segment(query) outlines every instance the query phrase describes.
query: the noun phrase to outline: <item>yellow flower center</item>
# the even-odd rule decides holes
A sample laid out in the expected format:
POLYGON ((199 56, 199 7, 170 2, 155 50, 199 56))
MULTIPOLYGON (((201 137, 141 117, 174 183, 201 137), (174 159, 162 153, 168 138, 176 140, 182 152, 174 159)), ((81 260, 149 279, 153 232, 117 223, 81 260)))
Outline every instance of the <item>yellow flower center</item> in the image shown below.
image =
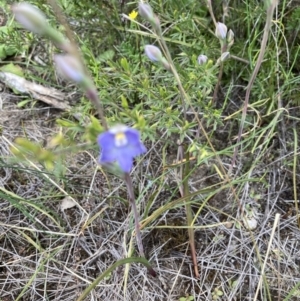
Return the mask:
POLYGON ((118 148, 119 147, 123 146, 127 144, 127 140, 126 136, 123 132, 119 132, 115 134, 115 144, 118 148))

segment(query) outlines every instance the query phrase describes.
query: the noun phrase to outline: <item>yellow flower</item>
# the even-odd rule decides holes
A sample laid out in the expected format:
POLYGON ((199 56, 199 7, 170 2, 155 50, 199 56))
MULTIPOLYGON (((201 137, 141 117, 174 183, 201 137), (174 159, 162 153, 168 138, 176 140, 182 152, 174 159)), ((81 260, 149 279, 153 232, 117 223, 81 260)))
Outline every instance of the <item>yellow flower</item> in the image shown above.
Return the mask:
POLYGON ((135 20, 138 14, 138 12, 134 10, 129 14, 129 18, 133 20, 135 20))

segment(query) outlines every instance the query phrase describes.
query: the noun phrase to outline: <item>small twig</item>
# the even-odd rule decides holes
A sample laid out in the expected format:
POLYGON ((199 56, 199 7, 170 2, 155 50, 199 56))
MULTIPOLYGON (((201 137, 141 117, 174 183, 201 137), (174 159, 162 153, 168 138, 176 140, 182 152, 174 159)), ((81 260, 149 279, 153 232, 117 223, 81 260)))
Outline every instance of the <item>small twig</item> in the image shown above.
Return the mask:
POLYGON ((235 56, 231 54, 230 53, 230 58, 231 58, 238 61, 242 62, 246 64, 250 64, 250 62, 248 60, 235 56))
POLYGON ((163 36, 161 32, 162 31, 158 31, 156 32, 159 38, 159 42, 161 45, 168 61, 170 65, 171 71, 177 82, 181 97, 183 110, 184 120, 187 120, 187 116, 186 111, 187 110, 186 106, 187 96, 181 82, 180 78, 173 61, 170 53, 163 36))

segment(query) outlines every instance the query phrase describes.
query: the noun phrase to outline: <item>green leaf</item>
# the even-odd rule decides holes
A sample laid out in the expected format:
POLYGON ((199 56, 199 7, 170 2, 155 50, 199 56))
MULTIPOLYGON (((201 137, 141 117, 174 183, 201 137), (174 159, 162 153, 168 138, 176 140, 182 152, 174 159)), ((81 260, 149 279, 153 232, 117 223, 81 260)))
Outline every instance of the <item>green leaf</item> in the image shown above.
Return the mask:
POLYGON ((126 58, 122 58, 120 62, 122 67, 126 72, 130 72, 130 70, 128 62, 126 58))
POLYGON ((19 76, 24 77, 24 75, 23 71, 21 67, 13 64, 11 63, 6 65, 5 65, 0 68, 0 70, 4 72, 8 72, 19 76))
POLYGON ((77 123, 67 120, 57 119, 56 121, 58 125, 65 127, 72 128, 77 128, 79 125, 77 123))
POLYGON ((84 139, 85 139, 93 143, 95 143, 96 140, 99 134, 103 132, 104 130, 99 120, 93 116, 90 116, 91 122, 86 128, 84 139))
POLYGON ((128 105, 127 98, 126 100, 125 96, 121 95, 121 104, 124 109, 128 109, 129 106, 128 105))
POLYGON ((6 46, 4 45, 0 45, 0 58, 1 60, 6 58, 7 55, 5 50, 6 46))
POLYGON ((29 99, 28 99, 18 102, 17 107, 20 108, 24 107, 24 106, 32 100, 29 99))
POLYGON ((106 62, 113 59, 113 58, 115 54, 116 53, 112 50, 108 50, 104 52, 98 56, 98 60, 102 62, 106 62))

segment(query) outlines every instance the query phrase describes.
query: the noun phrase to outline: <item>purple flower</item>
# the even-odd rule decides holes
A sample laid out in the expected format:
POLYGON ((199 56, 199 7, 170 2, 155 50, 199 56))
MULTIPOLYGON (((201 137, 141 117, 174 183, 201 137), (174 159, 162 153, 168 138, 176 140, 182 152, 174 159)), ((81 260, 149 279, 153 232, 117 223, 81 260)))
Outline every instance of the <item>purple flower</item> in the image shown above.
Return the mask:
POLYGON ((123 125, 118 125, 113 127, 107 131, 98 136, 97 140, 99 145, 102 149, 100 157, 100 164, 103 164, 117 162, 121 170, 126 173, 129 173, 133 166, 133 159, 138 156, 146 152, 146 148, 140 140, 140 135, 138 131, 123 125))

